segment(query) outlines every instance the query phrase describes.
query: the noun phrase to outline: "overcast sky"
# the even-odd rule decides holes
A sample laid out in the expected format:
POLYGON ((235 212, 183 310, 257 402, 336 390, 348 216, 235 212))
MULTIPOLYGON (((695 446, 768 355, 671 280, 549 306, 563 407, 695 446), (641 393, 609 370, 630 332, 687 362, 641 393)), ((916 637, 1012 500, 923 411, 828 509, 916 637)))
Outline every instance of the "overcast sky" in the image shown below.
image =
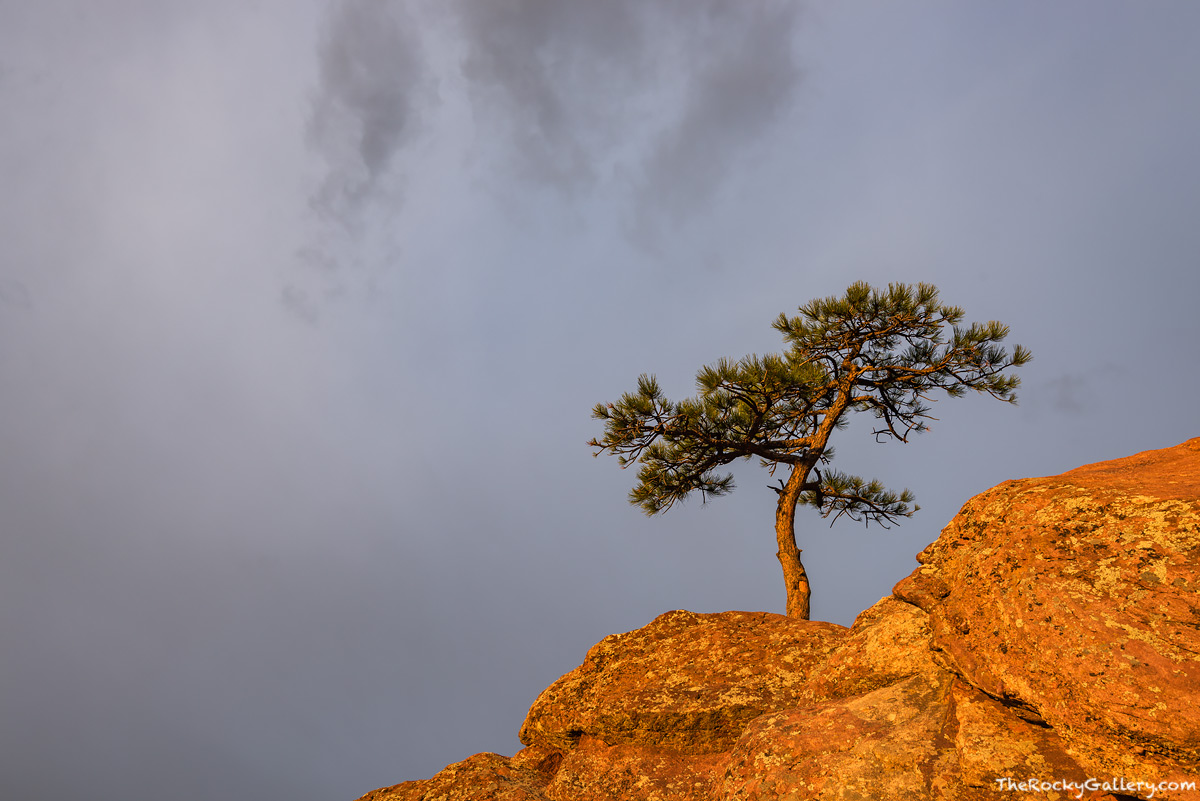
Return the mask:
POLYGON ((1033 353, 1016 408, 978 397, 938 403, 933 430, 908 445, 877 445, 861 425, 840 433, 837 466, 913 490, 923 510, 890 532, 798 516, 816 618, 848 624, 917 565, 913 559, 970 496, 1006 479, 1049 474, 1198 436, 1196 348, 1200 338, 1200 5, 1191 2, 819 3, 694 0, 294 1, 0 0, 0 790, 9 798, 350 800, 375 787, 424 777, 479 750, 513 754, 522 717, 540 690, 581 661, 590 644, 670 610, 784 610, 767 474, 749 463, 733 496, 648 519, 625 501, 634 476, 584 446, 599 430, 589 408, 633 388, 639 372, 656 372, 670 396, 690 395, 695 370, 714 359, 779 349, 771 319, 859 280, 934 283, 973 320, 1002 319, 1033 353))

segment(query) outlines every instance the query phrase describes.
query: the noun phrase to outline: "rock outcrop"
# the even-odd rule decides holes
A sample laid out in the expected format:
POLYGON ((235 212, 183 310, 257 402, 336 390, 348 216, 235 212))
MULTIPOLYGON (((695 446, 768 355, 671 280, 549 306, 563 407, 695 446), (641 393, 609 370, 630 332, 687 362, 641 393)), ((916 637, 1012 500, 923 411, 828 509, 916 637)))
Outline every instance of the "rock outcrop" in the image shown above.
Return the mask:
POLYGON ((1058 732, 1090 773, 1115 773, 1135 779, 1200 778, 1200 438, 1177 447, 1081 468, 1055 477, 1007 482, 971 500, 918 560, 924 565, 895 587, 895 595, 929 613, 933 645, 947 666, 968 682, 1058 732))
POLYGON ((524 750, 510 758, 480 753, 429 778, 371 792, 360 801, 453 801, 469 799, 576 801, 607 799, 762 801, 770 799, 1011 799, 1035 796, 1047 799, 1200 799, 1200 748, 1200 437, 1172 448, 1072 470, 1057 477, 1009 481, 970 500, 935 542, 918 555, 919 568, 848 628, 765 613, 666 613, 642 629, 606 638, 590 650, 583 664, 554 683, 536 700, 520 732, 524 750))

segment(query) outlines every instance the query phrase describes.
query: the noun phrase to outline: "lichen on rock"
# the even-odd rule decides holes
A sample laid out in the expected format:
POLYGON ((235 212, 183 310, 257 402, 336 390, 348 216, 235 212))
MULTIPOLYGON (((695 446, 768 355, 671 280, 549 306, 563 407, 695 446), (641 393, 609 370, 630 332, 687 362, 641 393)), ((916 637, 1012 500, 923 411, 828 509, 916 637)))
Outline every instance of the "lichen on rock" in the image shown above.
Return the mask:
POLYGON ((894 593, 929 612, 933 644, 946 665, 991 696, 1023 707, 1057 730, 1090 770, 1146 780, 1200 775, 1200 531, 1200 442, 1199 438, 1174 448, 1083 468, 1054 477, 1007 482, 971 500, 922 555, 923 566, 897 585, 894 593))
POLYGON ((798 703, 806 683, 846 635, 846 628, 834 624, 793 619, 777 614, 740 612, 698 614, 680 610, 664 613, 642 629, 608 637, 592 648, 582 665, 559 679, 536 699, 519 734, 525 745, 541 744, 570 751, 584 734, 612 745, 631 742, 668 747, 682 754, 702 754, 728 750, 746 725, 764 712, 798 703))

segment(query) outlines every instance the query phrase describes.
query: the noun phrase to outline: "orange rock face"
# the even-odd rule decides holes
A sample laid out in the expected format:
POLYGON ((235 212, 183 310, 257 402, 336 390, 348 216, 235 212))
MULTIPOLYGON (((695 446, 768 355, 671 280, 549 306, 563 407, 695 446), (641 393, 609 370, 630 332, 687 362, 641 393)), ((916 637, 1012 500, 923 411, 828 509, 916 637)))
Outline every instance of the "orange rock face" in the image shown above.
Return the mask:
POLYGON ((1019 794, 1005 790, 994 781, 1001 776, 1082 782, 1087 778, 1054 733, 1026 722, 946 671, 934 671, 850 699, 777 712, 755 719, 731 755, 718 798, 740 801, 760 801, 788 797, 822 799, 864 798, 1009 799, 1019 794))
POLYGON ((1152 781, 1200 776, 1200 441, 1196 439, 1174 448, 1080 468, 1055 477, 1007 482, 971 500, 936 541, 917 558, 924 565, 897 586, 895 593, 929 612, 935 647, 947 666, 989 695, 1019 705, 1058 732, 1090 771, 1152 781))
POLYGON ((660 616, 642 629, 606 638, 590 650, 583 664, 554 683, 534 703, 519 734, 524 745, 544 745, 568 751, 585 735, 612 745, 627 743, 667 747, 681 754, 702 754, 729 750, 747 723, 765 712, 793 705, 811 674, 845 635, 846 628, 833 624, 790 619, 778 614, 738 612, 708 614, 673 611, 660 616))
POLYGON ((526 748, 511 758, 483 753, 448 767, 432 778, 374 791, 360 801, 546 800, 749 801, 816 799, 1093 799, 1199 799, 1200 759, 1200 438, 1176 447, 1076 469, 1060 476, 1007 482, 971 500, 918 560, 922 565, 849 628, 761 613, 667 613, 638 631, 608 637, 537 699, 520 731, 526 748))
MULTIPOLYGON (((497 754, 485 753, 474 755, 463 761, 448 766, 427 781, 411 781, 373 791, 362 797, 359 801, 427 801, 434 799, 449 801, 544 801, 543 790, 552 778, 552 773, 529 764, 530 760, 520 760, 521 754, 510 759, 497 754)), ((545 764, 557 767, 557 760, 547 760, 545 764)))

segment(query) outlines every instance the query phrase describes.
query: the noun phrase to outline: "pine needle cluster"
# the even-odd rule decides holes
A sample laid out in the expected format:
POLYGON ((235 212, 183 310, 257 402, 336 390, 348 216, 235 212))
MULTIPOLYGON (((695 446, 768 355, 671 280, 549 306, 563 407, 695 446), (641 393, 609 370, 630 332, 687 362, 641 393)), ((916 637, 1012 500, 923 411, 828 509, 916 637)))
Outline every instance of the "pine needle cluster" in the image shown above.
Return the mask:
POLYGON ((732 475, 719 469, 737 460, 756 458, 773 473, 779 465, 790 465, 796 478, 775 488, 781 500, 816 507, 822 515, 886 524, 917 511, 910 491, 892 492, 879 483, 831 469, 830 435, 846 426, 850 412, 869 412, 877 420, 876 439, 907 442, 910 435, 927 431, 931 404, 940 393, 957 398, 972 390, 1015 404, 1019 378, 1004 371, 1030 362, 1030 351, 1018 345, 1010 351, 1001 345, 1010 329, 999 322, 963 324, 964 310, 940 303, 937 287, 927 284, 891 284, 882 291, 862 282, 851 285, 844 295, 815 300, 799 308, 797 316, 780 315, 773 323, 787 346, 782 353, 721 360, 700 369, 696 377, 697 395, 677 402, 666 398, 653 374, 639 376, 636 390, 594 408, 593 417, 604 423, 604 434, 588 443, 600 453, 613 452, 622 467, 640 465, 630 500, 649 514, 661 513, 696 492, 705 500, 726 494, 734 488, 732 475))

